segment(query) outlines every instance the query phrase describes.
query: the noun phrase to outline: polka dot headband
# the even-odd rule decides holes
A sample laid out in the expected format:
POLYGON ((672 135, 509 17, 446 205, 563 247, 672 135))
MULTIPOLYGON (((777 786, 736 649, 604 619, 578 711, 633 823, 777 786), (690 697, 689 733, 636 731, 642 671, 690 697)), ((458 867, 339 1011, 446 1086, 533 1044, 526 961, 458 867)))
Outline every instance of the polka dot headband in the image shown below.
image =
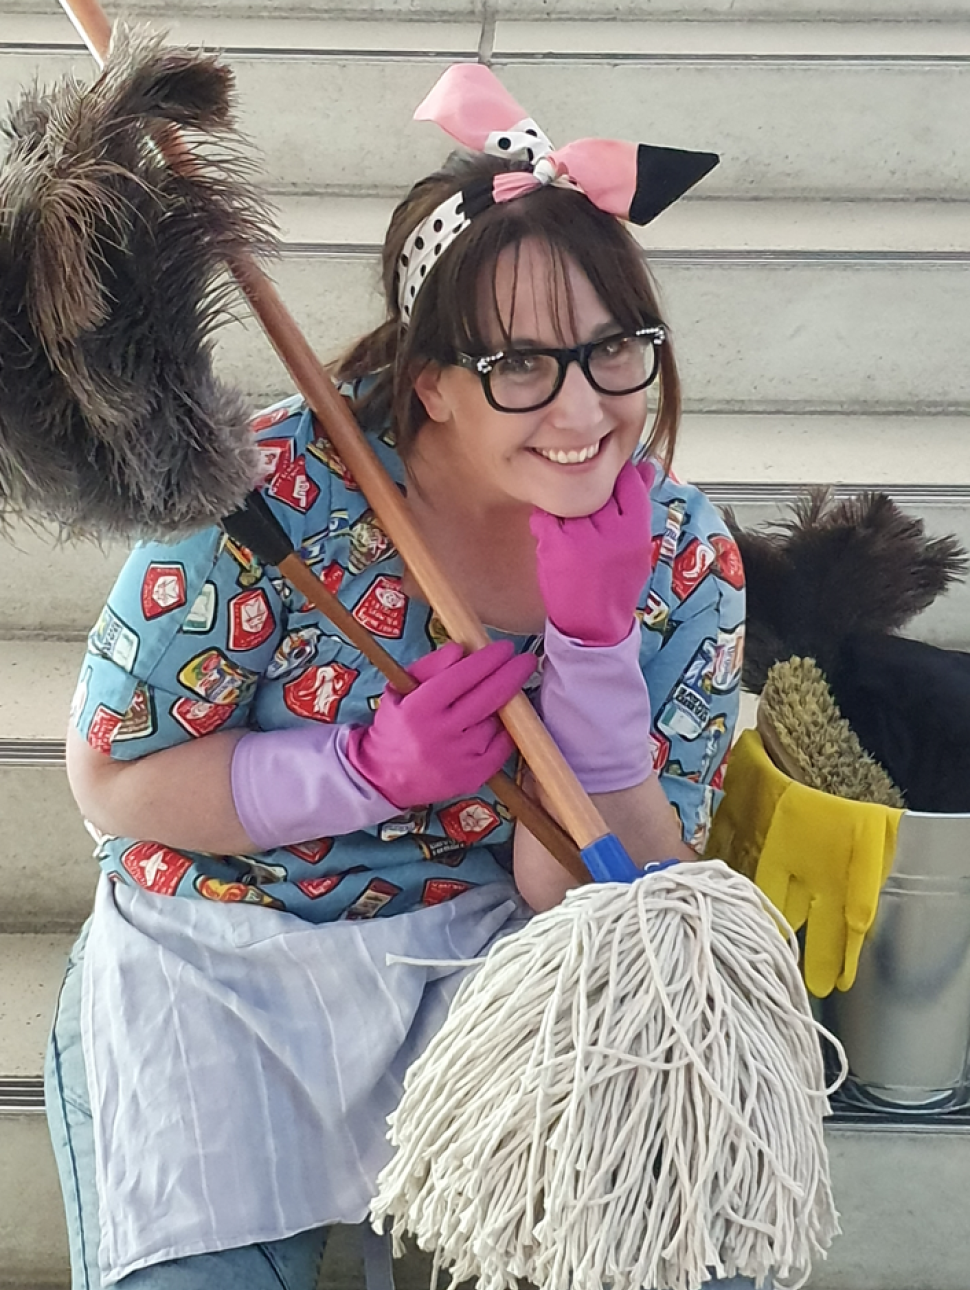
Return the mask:
POLYGON ((448 68, 414 114, 414 120, 435 122, 464 147, 491 155, 513 157, 528 162, 533 169, 499 173, 489 182, 468 187, 443 201, 408 237, 398 262, 398 302, 403 322, 408 325, 418 293, 439 258, 480 212, 495 204, 515 199, 553 182, 580 190, 601 210, 642 226, 650 222, 718 164, 717 155, 601 139, 580 139, 557 150, 536 123, 528 117, 488 68, 479 64, 460 64, 448 68))

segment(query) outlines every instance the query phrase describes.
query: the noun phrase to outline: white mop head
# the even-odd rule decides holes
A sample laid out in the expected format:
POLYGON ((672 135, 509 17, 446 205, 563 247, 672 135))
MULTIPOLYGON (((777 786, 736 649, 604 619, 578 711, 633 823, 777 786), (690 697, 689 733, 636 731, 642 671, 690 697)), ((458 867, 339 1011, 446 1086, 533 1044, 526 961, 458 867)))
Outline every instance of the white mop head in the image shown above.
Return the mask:
POLYGON ((801 1285, 838 1230, 821 1128, 828 1106, 819 1036, 797 966, 797 946, 778 932, 782 921, 752 884, 717 860, 650 872, 632 885, 590 884, 497 945, 457 993, 444 1027, 408 1073, 401 1103, 389 1122, 397 1154, 381 1175, 371 1213, 376 1226, 389 1216, 397 1247, 407 1232, 459 1281, 475 1278, 483 1290, 514 1290, 520 1277, 545 1290, 691 1290, 713 1277, 740 1275, 801 1285))

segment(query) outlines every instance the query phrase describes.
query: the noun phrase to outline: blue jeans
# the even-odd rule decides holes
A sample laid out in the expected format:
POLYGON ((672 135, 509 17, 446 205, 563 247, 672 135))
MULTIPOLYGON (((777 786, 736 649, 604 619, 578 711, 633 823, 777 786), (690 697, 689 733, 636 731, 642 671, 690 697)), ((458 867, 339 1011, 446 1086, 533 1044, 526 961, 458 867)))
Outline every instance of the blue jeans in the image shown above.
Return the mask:
MULTIPOLYGON (((86 931, 82 932, 71 953, 59 997, 45 1063, 45 1088, 47 1116, 65 1204, 72 1273, 72 1290, 103 1290, 98 1264, 99 1223, 95 1173, 93 1129, 80 1031, 81 969, 86 931)), ((173 1260, 136 1271, 116 1283, 120 1290, 316 1290, 329 1229, 324 1228, 305 1232, 284 1240, 173 1260)), ((708 1282, 704 1290, 753 1290, 753 1283, 744 1277, 708 1282)))
MULTIPOLYGON (((72 1290, 103 1290, 98 1265, 99 1226, 94 1154, 94 1138, 80 1030, 81 966, 86 935, 83 931, 70 956, 58 1001, 45 1064, 45 1091, 48 1122, 64 1198, 72 1272, 72 1290)), ((327 1229, 317 1229, 283 1240, 168 1261, 132 1273, 116 1284, 124 1290, 316 1290, 321 1262, 327 1239, 327 1229)))

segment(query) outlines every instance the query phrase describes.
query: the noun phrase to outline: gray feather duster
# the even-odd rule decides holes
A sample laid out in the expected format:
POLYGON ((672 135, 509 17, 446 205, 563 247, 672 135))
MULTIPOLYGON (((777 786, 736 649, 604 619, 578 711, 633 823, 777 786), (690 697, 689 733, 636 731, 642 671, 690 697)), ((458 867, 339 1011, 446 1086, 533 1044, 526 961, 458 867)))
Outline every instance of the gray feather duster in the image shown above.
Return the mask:
POLYGON ((250 188, 250 168, 231 129, 231 72, 210 55, 162 46, 161 38, 117 29, 104 71, 88 90, 71 81, 27 91, 0 124, 0 517, 54 522, 70 533, 102 537, 167 536, 215 521, 240 505, 260 474, 245 401, 212 371, 212 332, 226 318, 234 290, 224 263, 243 252, 267 253, 273 246, 270 217, 250 188), (174 126, 182 127, 198 163, 188 175, 173 172, 154 142, 174 126))

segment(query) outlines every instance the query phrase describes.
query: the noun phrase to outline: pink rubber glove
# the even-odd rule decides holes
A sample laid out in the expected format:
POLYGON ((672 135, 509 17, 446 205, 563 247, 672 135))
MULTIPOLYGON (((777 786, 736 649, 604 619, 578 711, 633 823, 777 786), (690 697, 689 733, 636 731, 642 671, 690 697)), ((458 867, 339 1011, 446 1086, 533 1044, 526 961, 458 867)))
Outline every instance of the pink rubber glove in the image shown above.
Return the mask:
POLYGON ((466 656, 459 645, 450 642, 407 669, 420 684, 417 690, 403 696, 391 686, 386 687, 372 725, 352 728, 347 747, 347 761, 384 796, 401 809, 442 800, 477 791, 501 767, 513 751, 513 743, 495 713, 520 690, 536 666, 532 654, 515 655, 511 641, 498 641, 466 656))
POLYGON ((652 572, 652 548, 650 490, 654 475, 653 466, 646 462, 637 467, 628 461, 620 471, 610 500, 598 511, 587 517, 560 519, 536 508, 531 515, 530 527, 537 544, 538 582, 549 619, 561 634, 589 646, 614 646, 630 635, 637 602, 652 572))

